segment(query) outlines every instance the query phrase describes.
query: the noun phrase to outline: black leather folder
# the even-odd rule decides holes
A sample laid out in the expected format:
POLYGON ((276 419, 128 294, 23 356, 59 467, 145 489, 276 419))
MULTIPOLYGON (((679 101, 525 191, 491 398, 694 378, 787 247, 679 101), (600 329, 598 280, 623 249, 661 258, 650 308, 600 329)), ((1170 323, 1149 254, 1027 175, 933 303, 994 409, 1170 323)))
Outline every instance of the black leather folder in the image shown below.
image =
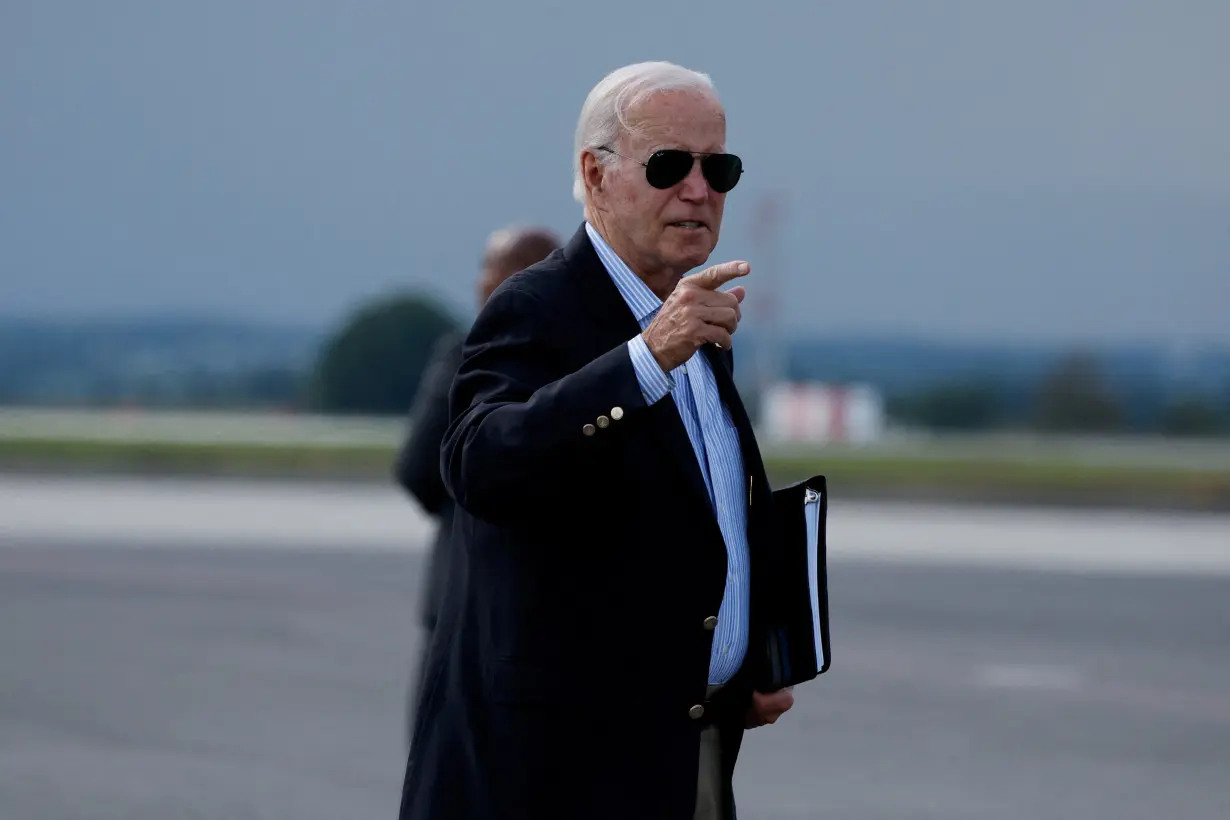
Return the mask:
POLYGON ((811 680, 827 671, 831 663, 826 554, 827 485, 824 475, 808 479, 773 491, 773 509, 777 525, 782 586, 777 604, 777 615, 769 633, 767 668, 770 679, 760 687, 761 691, 774 691, 811 680))

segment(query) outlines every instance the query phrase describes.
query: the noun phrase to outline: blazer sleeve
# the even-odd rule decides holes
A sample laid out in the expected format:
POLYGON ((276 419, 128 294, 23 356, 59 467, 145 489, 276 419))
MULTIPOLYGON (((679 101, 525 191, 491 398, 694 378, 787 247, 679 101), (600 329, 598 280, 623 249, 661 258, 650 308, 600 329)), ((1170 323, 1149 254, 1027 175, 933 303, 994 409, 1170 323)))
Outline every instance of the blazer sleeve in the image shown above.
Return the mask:
POLYGON ((431 515, 438 515, 448 500, 448 494, 440 473, 440 448, 448 426, 448 408, 449 390, 459 362, 460 340, 453 334, 440 339, 424 374, 409 415, 408 433, 397 453, 394 468, 394 476, 398 484, 415 499, 422 508, 431 515))
POLYGON ((450 394, 450 423, 441 452, 441 474, 456 503, 478 517, 496 523, 560 512, 561 500, 575 495, 609 461, 612 429, 597 428, 596 421, 601 414, 613 419, 610 426, 634 423, 635 410, 646 407, 626 343, 621 343, 576 370, 571 367, 577 357, 567 351, 569 340, 561 337, 560 324, 571 321, 547 309, 535 295, 523 289, 509 287, 498 290, 485 305, 465 342, 462 361, 450 394), (612 413, 617 406, 628 415, 617 421, 612 413), (587 436, 587 424, 595 427, 587 436))

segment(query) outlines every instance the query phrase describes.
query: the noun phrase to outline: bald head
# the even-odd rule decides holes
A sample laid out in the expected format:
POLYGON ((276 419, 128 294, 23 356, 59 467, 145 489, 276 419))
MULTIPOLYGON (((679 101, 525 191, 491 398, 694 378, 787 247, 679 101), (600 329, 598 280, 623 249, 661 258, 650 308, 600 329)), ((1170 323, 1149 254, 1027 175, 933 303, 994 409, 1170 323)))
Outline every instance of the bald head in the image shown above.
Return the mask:
POLYGON ((478 296, 480 304, 484 303, 499 284, 512 275, 542 260, 561 245, 558 238, 550 229, 539 227, 523 228, 503 228, 491 234, 486 244, 483 259, 483 269, 478 286, 478 296))

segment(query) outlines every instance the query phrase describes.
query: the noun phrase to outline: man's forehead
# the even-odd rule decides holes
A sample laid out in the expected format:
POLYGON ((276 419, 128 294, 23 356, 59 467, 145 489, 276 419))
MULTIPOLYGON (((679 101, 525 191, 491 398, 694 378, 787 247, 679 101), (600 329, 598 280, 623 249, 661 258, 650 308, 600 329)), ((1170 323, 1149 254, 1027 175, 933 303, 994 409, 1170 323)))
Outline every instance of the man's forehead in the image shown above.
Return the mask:
POLYGON ((677 142, 692 142, 699 138, 709 142, 723 143, 725 138, 725 114, 720 104, 711 96, 690 92, 668 92, 653 95, 629 111, 627 139, 638 144, 663 144, 677 142))
POLYGON ((649 94, 638 100, 627 112, 630 118, 658 112, 686 109, 696 115, 723 113, 723 107, 714 94, 697 89, 664 89, 649 94))

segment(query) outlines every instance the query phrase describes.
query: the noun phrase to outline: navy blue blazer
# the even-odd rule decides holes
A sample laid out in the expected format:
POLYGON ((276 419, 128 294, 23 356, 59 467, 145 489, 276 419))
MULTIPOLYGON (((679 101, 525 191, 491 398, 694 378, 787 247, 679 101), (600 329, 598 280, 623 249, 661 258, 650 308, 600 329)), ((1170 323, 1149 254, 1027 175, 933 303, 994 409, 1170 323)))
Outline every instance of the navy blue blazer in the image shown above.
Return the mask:
POLYGON ((748 485, 751 592, 749 649, 741 671, 713 704, 706 700, 713 623, 725 589, 726 549, 682 420, 671 397, 646 406, 625 345, 640 329, 581 228, 562 249, 505 281, 485 304, 464 342, 462 362, 450 390, 449 424, 440 453, 443 483, 456 503, 452 563, 431 649, 405 773, 401 820, 592 820, 640 818, 691 820, 694 809, 701 728, 713 721, 722 729, 727 798, 753 687, 765 674, 766 623, 771 620, 777 567, 770 488, 750 422, 733 381, 733 353, 708 346, 705 351, 739 432, 748 485))

